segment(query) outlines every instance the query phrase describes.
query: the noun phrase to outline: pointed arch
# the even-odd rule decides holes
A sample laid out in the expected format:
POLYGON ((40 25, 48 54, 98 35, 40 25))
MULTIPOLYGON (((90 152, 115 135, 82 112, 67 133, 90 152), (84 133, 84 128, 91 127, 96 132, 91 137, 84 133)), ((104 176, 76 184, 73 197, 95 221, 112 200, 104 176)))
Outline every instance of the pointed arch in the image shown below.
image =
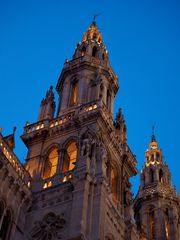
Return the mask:
POLYGON ((149 182, 152 183, 154 182, 154 172, 152 168, 149 170, 149 182))
POLYGON ((76 78, 72 81, 71 86, 71 93, 70 102, 70 106, 75 106, 77 104, 77 100, 78 88, 78 82, 76 78))
POLYGON ((106 106, 109 112, 110 110, 111 112, 111 94, 109 89, 107 90, 106 99, 106 106))
POLYGON ((59 153, 58 148, 57 146, 53 146, 48 152, 47 157, 45 159, 43 174, 43 178, 45 179, 51 177, 56 174, 57 166, 59 157, 59 153))
POLYGON ((83 46, 81 52, 81 56, 84 56, 86 52, 86 46, 83 46))
POLYGON ((93 57, 97 57, 97 47, 95 45, 92 49, 92 55, 93 57))
POLYGON ((164 182, 163 179, 164 181, 163 176, 163 172, 161 168, 159 171, 159 182, 162 183, 164 182))
POLYGON ((64 173, 72 170, 76 167, 75 166, 77 159, 78 148, 77 147, 77 142, 75 140, 71 140, 66 146, 64 152, 63 161, 62 172, 64 173))
POLYGON ((169 211, 167 207, 164 212, 164 222, 165 226, 164 224, 165 228, 165 238, 166 236, 165 240, 168 240, 169 238, 169 211))

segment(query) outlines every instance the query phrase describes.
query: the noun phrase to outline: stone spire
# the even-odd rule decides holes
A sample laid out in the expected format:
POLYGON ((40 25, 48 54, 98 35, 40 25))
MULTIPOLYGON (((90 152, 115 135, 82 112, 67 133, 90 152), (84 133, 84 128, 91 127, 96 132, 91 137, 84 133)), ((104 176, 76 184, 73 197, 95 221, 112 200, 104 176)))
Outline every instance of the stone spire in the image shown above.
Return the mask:
POLYGON ((74 55, 73 54, 73 59, 86 56, 93 57, 101 61, 102 64, 110 66, 109 65, 109 61, 108 52, 103 42, 102 33, 100 32, 96 23, 94 19, 93 21, 86 32, 83 35, 82 41, 77 44, 74 55))
POLYGON ((38 120, 40 121, 46 119, 53 119, 55 110, 55 102, 54 97, 53 88, 51 85, 50 88, 46 93, 46 97, 42 99, 40 108, 38 120))
POLYGON ((152 129, 152 135, 151 140, 149 144, 149 146, 150 148, 146 151, 145 155, 146 161, 146 166, 149 166, 151 163, 151 165, 155 165, 159 164, 163 162, 163 156, 162 151, 163 150, 159 149, 157 140, 156 139, 154 132, 154 126, 152 129))
POLYGON ((126 142, 126 139, 127 135, 126 137, 127 130, 126 125, 122 111, 121 107, 117 112, 116 117, 114 124, 116 130, 116 134, 117 134, 119 139, 122 143, 126 142))
POLYGON ((84 34, 82 40, 82 42, 85 42, 89 40, 92 41, 94 41, 99 44, 102 44, 103 41, 101 32, 99 32, 99 30, 97 26, 95 21, 94 20, 88 29, 84 34))

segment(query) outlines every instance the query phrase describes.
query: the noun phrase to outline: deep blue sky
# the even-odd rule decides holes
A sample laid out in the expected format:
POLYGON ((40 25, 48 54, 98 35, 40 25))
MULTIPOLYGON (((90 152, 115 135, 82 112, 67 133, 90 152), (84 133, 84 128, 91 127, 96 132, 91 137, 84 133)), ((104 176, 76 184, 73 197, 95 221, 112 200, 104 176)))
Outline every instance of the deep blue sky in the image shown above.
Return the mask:
MULTIPOLYGON (((103 38, 109 52, 111 64, 115 72, 119 77, 120 89, 115 100, 115 113, 118 107, 122 107, 127 124, 128 134, 128 142, 132 150, 137 155, 139 170, 144 162, 144 154, 151 137, 151 125, 156 122, 156 136, 164 153, 165 159, 171 170, 174 183, 180 193, 179 171, 180 167, 179 147, 180 125, 180 92, 180 2, 173 0, 150 0, 133 1, 107 0, 76 0, 62 1, 64 0, 50 1, 43 0, 35 1, 20 1, 0 0, 0 81, 1 85, 0 104, 0 125, 3 129, 4 136, 12 132, 13 126, 17 126, 16 141, 16 153, 23 162, 27 151, 19 137, 27 120, 32 123, 37 120, 40 102, 50 85, 56 85, 58 77, 61 71, 66 58, 71 59, 76 45, 91 22, 93 13, 101 13, 97 20, 99 27, 103 34, 103 38)), ((133 181, 133 190, 137 191, 139 175, 133 181)))

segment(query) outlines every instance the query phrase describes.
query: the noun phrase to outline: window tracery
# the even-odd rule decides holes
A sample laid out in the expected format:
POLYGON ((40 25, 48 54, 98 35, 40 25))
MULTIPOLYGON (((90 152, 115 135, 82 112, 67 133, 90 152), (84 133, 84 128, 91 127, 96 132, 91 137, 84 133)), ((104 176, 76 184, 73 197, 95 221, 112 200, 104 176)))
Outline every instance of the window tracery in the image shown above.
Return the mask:
POLYGON ((35 225, 30 234, 32 240, 37 240, 41 239, 46 240, 63 239, 62 236, 62 232, 66 224, 66 220, 64 218, 63 214, 59 215, 54 214, 56 213, 49 212, 51 213, 46 214, 41 221, 39 221, 35 222, 35 225))

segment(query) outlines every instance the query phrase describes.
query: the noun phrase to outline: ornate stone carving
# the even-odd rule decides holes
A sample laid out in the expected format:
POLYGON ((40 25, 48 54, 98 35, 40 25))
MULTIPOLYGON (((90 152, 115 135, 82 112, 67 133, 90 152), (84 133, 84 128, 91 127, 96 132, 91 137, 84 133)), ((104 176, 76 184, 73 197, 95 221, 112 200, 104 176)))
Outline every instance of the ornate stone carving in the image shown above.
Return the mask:
POLYGON ((64 215, 57 215, 54 213, 50 212, 43 217, 42 221, 39 221, 35 222, 35 225, 30 234, 32 240, 48 240, 63 239, 61 234, 66 224, 66 222, 63 216, 64 215))

